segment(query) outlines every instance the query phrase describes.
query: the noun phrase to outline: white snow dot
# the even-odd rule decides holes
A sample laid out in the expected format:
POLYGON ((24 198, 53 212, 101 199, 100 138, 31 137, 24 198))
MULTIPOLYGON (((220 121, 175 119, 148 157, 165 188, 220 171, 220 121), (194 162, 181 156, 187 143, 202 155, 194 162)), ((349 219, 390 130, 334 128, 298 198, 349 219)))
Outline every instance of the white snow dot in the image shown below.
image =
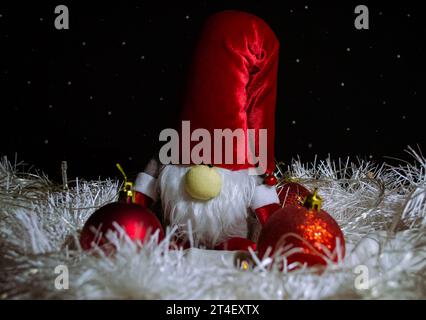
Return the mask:
POLYGON ((48 107, 50 108, 48 109, 52 109, 53 107, 54 106, 50 104, 48 107))
POLYGON ((296 122, 294 119, 292 122, 293 125, 297 123, 296 122))
POLYGON ((49 142, 46 138, 44 141, 44 144, 48 144, 49 142))
POLYGON ((141 60, 144 60, 145 58, 145 56, 143 54, 141 57, 141 60))
POLYGON ((187 14, 185 17, 186 20, 189 20, 190 18, 189 14, 188 16, 187 14))
POLYGON ((42 22, 44 20, 41 16, 40 21, 42 22))
POLYGON ((381 10, 379 13, 380 17, 382 14, 381 10))
POLYGON ((93 100, 93 96, 89 96, 89 100, 93 100))
POLYGON ((344 87, 345 85, 345 83, 343 82, 341 82, 341 86, 344 87))
POLYGON ((305 5, 304 9, 305 8, 307 10, 309 8, 308 5, 305 5))
POLYGON ((404 116, 403 114, 402 119, 404 119, 405 121, 406 117, 405 114, 404 116))
POLYGON ((0 18, 4 17, 2 16, 4 15, 0 14, 0 18))
POLYGON ((67 84, 70 85, 73 83, 70 81, 68 81, 67 84))
POLYGON ((86 44, 87 43, 83 41, 82 44, 82 46, 85 46, 86 44))
POLYGON ((408 12, 407 17, 411 17, 410 12, 409 14, 408 12))
POLYGON ((162 97, 160 97, 159 100, 162 101, 165 99, 162 97))
POLYGON ((31 83, 30 79, 29 81, 28 79, 27 84, 30 85, 31 83))
POLYGON ((384 105, 388 102, 385 101, 383 101, 383 105, 384 105))
POLYGON ((293 13, 295 11, 292 9, 290 9, 290 13, 293 13))
POLYGON ((370 154, 369 157, 371 160, 373 157, 373 155, 370 154))
POLYGON ((346 47, 346 51, 349 52, 352 50, 348 47, 347 49, 346 47))
POLYGON ((125 46, 126 44, 126 42, 124 40, 122 43, 122 46, 125 46))
POLYGON ((108 113, 108 115, 112 115, 112 111, 108 111, 107 115, 108 113))
POLYGON ((128 157, 128 160, 132 161, 134 159, 131 157, 132 156, 128 157))
POLYGON ((298 64, 300 61, 300 59, 297 58, 296 61, 298 64))
POLYGON ((348 127, 347 126, 346 131, 350 131, 350 128, 348 127))
POLYGON ((308 146, 308 148, 312 148, 312 143, 309 143, 308 146))
POLYGON ((398 60, 401 56, 400 54, 397 54, 397 55, 398 60))

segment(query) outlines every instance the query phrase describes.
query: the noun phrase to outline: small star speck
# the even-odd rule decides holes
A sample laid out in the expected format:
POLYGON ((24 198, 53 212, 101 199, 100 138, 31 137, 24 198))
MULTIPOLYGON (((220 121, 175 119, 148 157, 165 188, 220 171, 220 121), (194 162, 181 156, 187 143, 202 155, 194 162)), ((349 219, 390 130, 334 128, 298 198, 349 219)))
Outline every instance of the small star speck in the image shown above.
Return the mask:
POLYGON ((131 161, 134 159, 130 156, 129 158, 128 156, 128 160, 131 161))
POLYGON ((309 143, 308 146, 308 148, 312 148, 313 144, 312 146, 312 143, 309 143))
POLYGON ((162 101, 165 99, 162 97, 160 97, 159 100, 162 101))
POLYGON ((42 22, 44 19, 41 17, 39 20, 42 22))
POLYGON ((350 128, 348 127, 347 126, 346 131, 350 131, 350 128))
POLYGON ((111 111, 107 111, 109 112, 107 113, 109 116, 113 114, 112 113, 111 111))
POLYGON ((397 54, 397 55, 398 60, 401 56, 400 54, 397 54))
POLYGON ((402 119, 405 120, 406 118, 405 114, 404 116, 403 114, 402 119))
POLYGON ((50 108, 48 109, 52 109, 53 107, 54 106, 50 104, 48 107, 50 108))
POLYGON ((187 14, 185 17, 186 20, 189 20, 190 18, 189 14, 188 16, 187 14))
POLYGON ((68 81, 67 84, 70 85, 73 83, 70 81, 68 81))
POLYGON ((382 105, 386 105, 387 102, 385 101, 381 102, 384 104, 382 105))
POLYGON ((369 159, 372 159, 373 157, 373 155, 369 155, 369 159))
POLYGON ((126 41, 124 41, 121 43, 123 47, 124 46, 126 45, 126 41))
POLYGON ((296 63, 299 63, 300 61, 301 60, 297 58, 296 61, 296 63))
POLYGON ((296 123, 295 119, 294 121, 293 119, 292 124, 295 125, 296 123))
POLYGON ((82 46, 85 46, 86 44, 87 43, 83 41, 82 44, 82 46))
POLYGON ((343 82, 342 81, 340 85, 343 87, 345 86, 345 83, 343 82))
POLYGON ((93 100, 93 96, 89 96, 89 100, 93 100))
POLYGON ((49 142, 46 138, 44 141, 44 144, 48 144, 49 142))
POLYGON ((346 51, 349 52, 352 50, 348 47, 347 49, 346 47, 346 51))
POLYGON ((143 54, 141 57, 141 60, 144 60, 145 58, 145 56, 143 54))
POLYGON ((31 85, 31 81, 29 79, 27 82, 28 85, 31 85))
POLYGON ((305 7, 305 10, 307 10, 309 9, 308 5, 305 5, 304 9, 305 7))

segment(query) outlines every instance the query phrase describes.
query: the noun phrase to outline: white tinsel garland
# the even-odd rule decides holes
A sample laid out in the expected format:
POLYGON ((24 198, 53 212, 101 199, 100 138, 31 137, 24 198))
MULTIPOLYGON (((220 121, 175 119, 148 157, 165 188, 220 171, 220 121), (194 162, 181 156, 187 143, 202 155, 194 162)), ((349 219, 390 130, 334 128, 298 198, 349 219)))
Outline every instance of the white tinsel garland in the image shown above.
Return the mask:
POLYGON ((172 230, 161 244, 157 245, 154 238, 142 247, 128 240, 123 234, 110 236, 118 248, 114 257, 107 257, 100 251, 95 255, 84 252, 78 247, 78 235, 85 221, 96 208, 115 200, 119 186, 118 181, 76 181, 71 189, 65 190, 54 185, 42 176, 21 173, 5 159, 0 164, 0 299, 22 298, 97 299, 109 298, 128 299, 382 299, 417 299, 426 297, 426 159, 410 149, 416 161, 415 165, 408 164, 396 167, 385 165, 379 167, 370 162, 333 161, 329 159, 305 165, 294 160, 286 172, 310 188, 319 187, 324 209, 336 219, 345 234, 347 251, 345 259, 336 265, 329 265, 322 273, 304 268, 287 273, 264 267, 269 261, 258 261, 253 270, 244 271, 234 266, 233 253, 198 249, 180 250, 169 250, 169 240, 172 230), (69 273, 69 288, 64 290, 54 287, 58 275, 54 269, 59 265, 67 266, 69 273), (368 269, 368 288, 356 288, 358 265, 368 269))

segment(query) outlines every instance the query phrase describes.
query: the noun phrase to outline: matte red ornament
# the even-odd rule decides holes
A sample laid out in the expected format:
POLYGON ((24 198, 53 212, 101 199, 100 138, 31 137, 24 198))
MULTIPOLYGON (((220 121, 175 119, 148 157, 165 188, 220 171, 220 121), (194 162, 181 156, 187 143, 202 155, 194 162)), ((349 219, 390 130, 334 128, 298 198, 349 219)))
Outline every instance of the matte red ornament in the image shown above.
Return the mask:
POLYGON ((107 250, 113 249, 109 243, 106 235, 108 231, 117 231, 116 224, 124 231, 131 240, 143 243, 148 240, 150 235, 154 234, 158 230, 159 234, 158 241, 161 241, 164 237, 164 231, 160 222, 153 212, 146 207, 139 204, 135 203, 137 197, 133 189, 133 184, 127 181, 127 177, 120 165, 117 163, 117 167, 123 175, 125 180, 123 188, 120 192, 119 201, 105 205, 94 212, 86 222, 80 236, 80 242, 81 246, 85 251, 97 246, 103 247, 107 250))
POLYGON ((115 202, 104 206, 94 212, 87 221, 82 231, 80 239, 80 243, 83 249, 87 250, 91 249, 94 245, 102 246, 109 243, 105 236, 109 230, 116 231, 114 221, 124 230, 131 240, 139 240, 142 244, 147 240, 149 235, 159 230, 159 242, 164 238, 164 232, 160 222, 154 214, 148 209, 137 204, 131 203, 115 202))
POLYGON ((311 194, 311 192, 301 184, 294 182, 284 183, 282 186, 277 187, 277 193, 280 200, 281 205, 284 207, 288 205, 303 206, 303 202, 307 196, 311 194))
POLYGON ((288 205, 273 214, 269 219, 263 228, 259 236, 257 247, 259 257, 264 258, 268 249, 271 250, 268 255, 271 256, 279 250, 286 256, 288 265, 297 262, 310 266, 319 265, 326 265, 324 255, 336 263, 338 256, 335 249, 338 244, 342 250, 341 254, 343 259, 345 252, 345 243, 343 234, 337 222, 326 212, 320 209, 320 204, 312 200, 312 197, 316 197, 316 191, 314 194, 307 198, 303 206, 288 205), (297 252, 291 253, 296 248, 300 248, 297 252), (331 258, 326 252, 332 253, 331 258))
POLYGON ((256 250, 256 243, 246 238, 238 237, 233 237, 224 242, 221 243, 215 247, 215 250, 220 250, 237 251, 239 250, 244 251, 248 251, 248 248, 253 248, 251 249, 256 250))

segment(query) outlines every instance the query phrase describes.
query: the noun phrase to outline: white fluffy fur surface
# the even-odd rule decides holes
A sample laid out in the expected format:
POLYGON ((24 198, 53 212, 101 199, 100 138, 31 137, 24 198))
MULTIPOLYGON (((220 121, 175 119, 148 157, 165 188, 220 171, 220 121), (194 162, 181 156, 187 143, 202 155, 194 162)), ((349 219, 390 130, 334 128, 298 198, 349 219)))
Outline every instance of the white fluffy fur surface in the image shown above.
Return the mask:
POLYGON ((250 213, 249 208, 256 184, 256 176, 249 176, 246 170, 234 171, 219 168, 215 168, 222 178, 222 186, 220 194, 209 201, 201 201, 193 199, 189 196, 185 190, 184 183, 184 176, 191 167, 187 166, 168 165, 163 167, 159 174, 158 185, 160 191, 165 220, 172 226, 176 226, 178 231, 183 237, 187 238, 188 230, 188 221, 190 221, 190 226, 193 234, 192 239, 195 246, 203 245, 209 248, 215 246, 231 237, 248 237, 248 217, 250 213))
POLYGON ((303 268, 290 272, 268 267, 270 260, 259 261, 253 253, 256 263, 253 270, 243 271, 232 264, 233 253, 199 249, 169 250, 170 231, 163 243, 157 244, 155 239, 141 247, 120 235, 110 237, 117 247, 115 256, 95 255, 82 251, 75 242, 84 223, 94 210, 102 205, 115 200, 119 183, 115 181, 74 181, 68 191, 53 185, 47 178, 22 172, 5 160, 0 163, 0 298, 6 299, 273 299, 425 299, 426 293, 426 160, 412 150, 416 163, 397 166, 381 166, 361 161, 334 161, 327 159, 306 165, 296 160, 288 167, 289 173, 310 188, 319 187, 325 208, 340 224, 346 239, 347 257, 336 265, 329 265, 322 272, 312 269, 303 268), (69 288, 65 290, 55 289, 55 267, 63 264, 69 269, 69 288), (368 287, 359 289, 355 284, 359 275, 355 272, 360 264, 368 270, 368 287))

